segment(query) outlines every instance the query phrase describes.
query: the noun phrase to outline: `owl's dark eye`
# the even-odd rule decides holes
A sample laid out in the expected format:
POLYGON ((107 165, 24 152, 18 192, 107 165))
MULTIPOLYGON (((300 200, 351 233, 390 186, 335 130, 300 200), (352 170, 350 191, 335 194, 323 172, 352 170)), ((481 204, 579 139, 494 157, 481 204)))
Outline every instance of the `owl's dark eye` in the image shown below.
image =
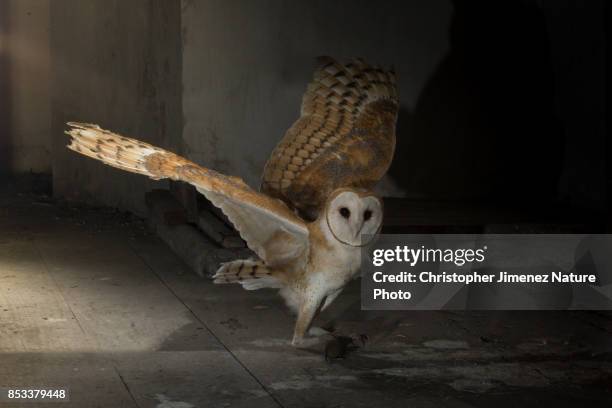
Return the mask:
POLYGON ((364 213, 364 221, 368 221, 371 217, 372 215, 372 211, 370 210, 366 210, 364 213))
POLYGON ((339 210, 339 212, 341 215, 343 217, 347 219, 349 218, 351 213, 349 209, 345 207, 341 207, 339 210))

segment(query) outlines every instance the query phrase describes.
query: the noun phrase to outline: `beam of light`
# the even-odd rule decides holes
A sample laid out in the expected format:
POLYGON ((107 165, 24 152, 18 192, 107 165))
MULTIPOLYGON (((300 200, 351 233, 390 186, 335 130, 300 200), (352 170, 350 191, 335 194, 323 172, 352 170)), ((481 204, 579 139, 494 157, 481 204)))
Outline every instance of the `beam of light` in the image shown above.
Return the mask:
POLYGON ((179 302, 159 302, 160 290, 151 289, 150 295, 134 297, 129 295, 133 285, 129 276, 123 281, 100 274, 82 273, 78 267, 64 267, 62 282, 58 282, 55 272, 49 273, 35 253, 21 245, 0 245, 0 353, 15 352, 116 352, 152 351, 161 349, 166 341, 178 332, 195 330, 193 320, 179 302))

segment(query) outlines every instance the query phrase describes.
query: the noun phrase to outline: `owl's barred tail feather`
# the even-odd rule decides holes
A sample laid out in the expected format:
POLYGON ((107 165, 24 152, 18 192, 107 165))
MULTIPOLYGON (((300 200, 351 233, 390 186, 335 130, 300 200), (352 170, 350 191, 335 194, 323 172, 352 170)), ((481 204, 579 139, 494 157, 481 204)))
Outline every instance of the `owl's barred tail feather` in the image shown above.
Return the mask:
POLYGON ((248 259, 250 260, 240 260, 224 263, 217 271, 213 277, 215 283, 219 284, 232 283, 239 283, 247 290, 254 290, 264 288, 279 288, 282 286, 280 280, 273 276, 267 266, 262 261, 248 259))

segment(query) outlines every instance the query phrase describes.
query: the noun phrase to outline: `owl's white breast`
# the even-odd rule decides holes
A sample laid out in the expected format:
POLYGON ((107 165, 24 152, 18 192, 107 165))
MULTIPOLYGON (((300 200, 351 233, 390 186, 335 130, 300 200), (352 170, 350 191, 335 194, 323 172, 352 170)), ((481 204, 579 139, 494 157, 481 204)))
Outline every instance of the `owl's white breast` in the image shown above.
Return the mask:
POLYGON ((347 245, 337 240, 329 230, 326 224, 319 226, 322 233, 323 242, 314 242, 312 250, 310 263, 311 275, 320 276, 326 283, 330 290, 335 290, 341 288, 349 281, 354 278, 359 271, 361 258, 361 248, 347 245))
POLYGON ((311 242, 309 254, 304 266, 297 267, 296 271, 289 276, 294 276, 280 292, 281 296, 286 300, 288 306, 297 313, 299 309, 299 305, 311 299, 324 299, 341 289, 359 273, 361 255, 360 248, 344 244, 335 239, 328 229, 326 223, 314 223, 309 226, 311 242))

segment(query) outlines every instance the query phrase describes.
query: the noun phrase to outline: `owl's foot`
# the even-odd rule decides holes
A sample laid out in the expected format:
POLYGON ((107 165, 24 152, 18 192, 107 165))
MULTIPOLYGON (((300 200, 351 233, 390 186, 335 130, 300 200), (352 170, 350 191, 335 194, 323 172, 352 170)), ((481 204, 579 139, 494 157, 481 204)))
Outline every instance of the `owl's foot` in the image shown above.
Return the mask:
POLYGON ((299 334, 295 333, 291 342, 291 345, 294 347, 300 347, 304 340, 304 336, 299 334))

